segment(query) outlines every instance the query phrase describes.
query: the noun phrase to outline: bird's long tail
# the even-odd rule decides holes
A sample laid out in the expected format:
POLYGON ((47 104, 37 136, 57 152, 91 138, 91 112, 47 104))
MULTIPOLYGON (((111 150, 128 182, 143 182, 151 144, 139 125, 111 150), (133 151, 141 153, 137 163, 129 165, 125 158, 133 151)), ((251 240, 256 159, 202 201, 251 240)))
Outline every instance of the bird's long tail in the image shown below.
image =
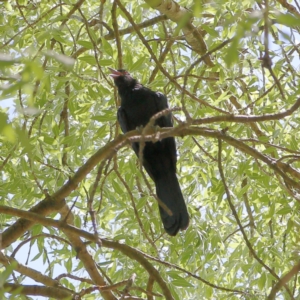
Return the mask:
POLYGON ((155 180, 157 196, 172 212, 172 216, 169 215, 163 208, 159 206, 160 213, 163 224, 166 231, 170 236, 175 236, 180 229, 183 230, 187 228, 189 223, 189 217, 186 206, 179 184, 176 174, 172 172, 168 172, 168 173, 161 177, 155 180))

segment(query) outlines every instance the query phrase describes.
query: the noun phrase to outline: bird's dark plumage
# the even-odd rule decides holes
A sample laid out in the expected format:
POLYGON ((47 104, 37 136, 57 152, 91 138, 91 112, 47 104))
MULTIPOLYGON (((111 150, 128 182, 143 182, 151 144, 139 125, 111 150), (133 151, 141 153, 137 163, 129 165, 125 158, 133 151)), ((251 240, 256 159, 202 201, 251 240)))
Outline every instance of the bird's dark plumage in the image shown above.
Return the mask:
MULTIPOLYGON (((166 232, 170 235, 176 235, 179 230, 183 230, 187 228, 189 223, 189 217, 182 193, 176 175, 176 147, 174 137, 169 137, 155 143, 150 142, 146 142, 143 152, 143 165, 149 175, 155 183, 157 195, 162 202, 172 211, 172 217, 161 207, 159 207, 161 218, 166 232)), ((140 126, 146 126, 152 116, 168 107, 167 98, 161 93, 152 91, 142 85, 125 70, 115 70, 110 68, 112 73, 110 75, 114 80, 121 98, 121 105, 118 111, 118 118, 121 128, 124 133, 135 129, 140 126)), ((155 125, 162 127, 173 127, 171 113, 157 119, 155 125)), ((137 142, 132 144, 133 149, 138 156, 139 154, 139 143, 137 142)))

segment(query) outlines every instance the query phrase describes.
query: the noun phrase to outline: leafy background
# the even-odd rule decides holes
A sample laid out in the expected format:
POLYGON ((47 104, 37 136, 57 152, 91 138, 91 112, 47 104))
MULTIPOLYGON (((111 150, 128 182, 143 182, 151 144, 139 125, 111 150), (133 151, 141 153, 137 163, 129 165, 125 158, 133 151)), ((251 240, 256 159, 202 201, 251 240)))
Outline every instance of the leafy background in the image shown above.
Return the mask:
POLYGON ((32 1, 1 1, 0 28, 0 71, 2 107, 0 113, 1 152, 0 157, 1 267, 0 294, 2 299, 139 299, 284 299, 297 299, 299 295, 299 178, 299 43, 300 7, 298 1, 223 1, 125 1, 32 1), (154 185, 141 168, 138 160, 130 148, 130 141, 141 139, 140 132, 135 131, 122 136, 115 117, 119 100, 108 71, 108 67, 128 69, 142 84, 166 94, 171 108, 179 108, 173 113, 175 130, 165 129, 141 138, 150 140, 156 137, 177 136, 178 176, 191 218, 189 228, 175 237, 169 237, 164 232, 159 218, 154 185))

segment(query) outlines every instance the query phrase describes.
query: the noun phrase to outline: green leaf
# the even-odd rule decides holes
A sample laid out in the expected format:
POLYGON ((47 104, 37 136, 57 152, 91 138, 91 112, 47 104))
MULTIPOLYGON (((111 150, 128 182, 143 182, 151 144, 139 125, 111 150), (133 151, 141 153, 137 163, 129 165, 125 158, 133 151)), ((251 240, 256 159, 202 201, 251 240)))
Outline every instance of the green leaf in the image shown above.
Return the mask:
POLYGON ((114 112, 110 112, 103 115, 97 115, 90 118, 93 120, 99 121, 101 122, 116 121, 116 114, 114 112))
POLYGON ((93 43, 89 41, 80 40, 76 42, 78 43, 78 44, 88 49, 92 49, 94 48, 93 43))
POLYGON ((171 282, 174 286, 183 287, 194 287, 193 285, 183 278, 179 278, 181 279, 176 279, 171 281, 171 282))
POLYGON ((230 67, 235 63, 238 61, 238 45, 239 47, 238 38, 236 37, 234 38, 233 38, 228 48, 224 57, 224 61, 225 61, 228 67, 230 67))
POLYGON ((298 17, 296 17, 288 13, 284 14, 280 13, 280 14, 276 16, 276 20, 278 23, 289 27, 293 27, 300 26, 300 18, 298 17))
POLYGON ((141 69, 145 62, 146 61, 146 57, 142 57, 136 61, 131 67, 130 65, 130 70, 131 72, 141 69))
POLYGON ((288 214, 292 212, 292 209, 289 207, 285 207, 283 208, 282 208, 277 211, 276 210, 276 214, 280 215, 284 215, 288 214))
POLYGON ((218 37, 219 35, 218 31, 214 30, 215 29, 211 27, 204 24, 203 25, 202 23, 201 28, 207 32, 210 36, 214 37, 218 37))
POLYGON ((88 63, 93 66, 96 65, 96 61, 94 56, 82 56, 78 58, 79 60, 84 61, 88 63))
POLYGON ((199 1, 195 1, 194 4, 193 8, 193 12, 195 17, 201 17, 201 14, 203 10, 202 5, 203 4, 199 1))
POLYGON ((114 63, 110 60, 107 60, 103 59, 99 61, 100 66, 112 66, 113 64, 114 63))
POLYGON ((13 261, 5 266, 5 270, 0 273, 0 287, 2 290, 2 288, 4 284, 14 271, 17 267, 18 263, 13 261))
POLYGON ((113 49, 109 42, 105 39, 103 38, 101 39, 102 43, 102 50, 107 54, 112 57, 113 55, 113 49))

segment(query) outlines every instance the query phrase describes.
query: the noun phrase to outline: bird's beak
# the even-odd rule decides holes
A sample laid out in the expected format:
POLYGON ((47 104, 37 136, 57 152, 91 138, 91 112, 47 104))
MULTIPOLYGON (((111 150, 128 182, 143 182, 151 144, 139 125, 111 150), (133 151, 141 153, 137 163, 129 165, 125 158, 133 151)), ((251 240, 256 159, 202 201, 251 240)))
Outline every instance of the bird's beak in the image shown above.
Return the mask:
POLYGON ((112 73, 108 75, 110 76, 114 79, 118 78, 118 77, 123 75, 122 73, 117 70, 116 70, 112 68, 108 67, 108 68, 111 72, 112 73))

